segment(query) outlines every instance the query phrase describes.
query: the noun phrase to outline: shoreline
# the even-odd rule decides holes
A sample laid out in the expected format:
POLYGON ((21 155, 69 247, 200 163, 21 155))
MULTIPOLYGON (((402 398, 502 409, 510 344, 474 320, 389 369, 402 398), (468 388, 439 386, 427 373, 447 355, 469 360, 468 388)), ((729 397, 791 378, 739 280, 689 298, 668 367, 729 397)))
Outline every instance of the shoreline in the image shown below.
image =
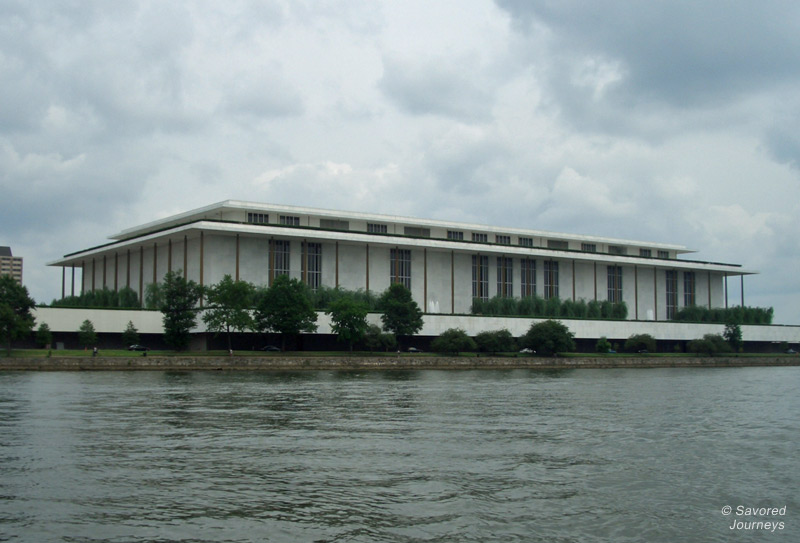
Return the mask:
POLYGON ((755 367, 764 366, 775 367, 800 366, 800 357, 785 357, 771 356, 739 358, 735 357, 668 357, 603 358, 597 357, 557 358, 451 357, 352 357, 198 357, 186 356, 176 357, 133 357, 102 357, 0 358, 0 371, 292 371, 441 370, 542 369, 659 368, 693 367, 702 368, 725 367, 755 367))

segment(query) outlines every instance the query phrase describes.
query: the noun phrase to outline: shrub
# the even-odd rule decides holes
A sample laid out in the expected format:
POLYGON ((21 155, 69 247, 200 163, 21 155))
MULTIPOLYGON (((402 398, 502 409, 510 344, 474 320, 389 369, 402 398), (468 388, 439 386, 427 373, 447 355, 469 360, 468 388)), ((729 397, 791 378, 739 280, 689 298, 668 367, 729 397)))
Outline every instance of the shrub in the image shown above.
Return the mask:
POLYGON ((607 353, 612 350, 612 346, 605 336, 602 336, 598 341, 596 345, 596 352, 601 353, 607 353))
POLYGON ((36 342, 39 347, 43 348, 51 344, 53 339, 53 335, 47 323, 42 322, 39 326, 36 333, 36 342))
POLYGON ((689 351, 700 355, 704 354, 709 356, 713 356, 718 353, 728 353, 732 351, 730 346, 720 334, 707 334, 701 339, 691 341, 688 346, 689 351))
POLYGON ((478 349, 482 352, 489 352, 493 353, 502 352, 510 352, 516 350, 516 341, 510 332, 506 329, 494 331, 485 331, 478 334, 474 339, 478 349))
POLYGON ((444 353, 452 353, 457 354, 463 351, 474 351, 477 347, 475 341, 465 333, 465 330, 455 328, 447 330, 431 342, 431 347, 435 352, 444 353))
POLYGON ((651 352, 656 352, 656 340, 651 334, 636 334, 631 336, 626 340, 624 348, 626 352, 638 352, 644 350, 651 352))
POLYGON ((574 334, 569 331, 568 327, 557 321, 553 320, 547 320, 542 322, 532 325, 528 331, 520 340, 523 347, 529 348, 540 354, 547 355, 551 355, 558 352, 571 351, 575 350, 574 334))

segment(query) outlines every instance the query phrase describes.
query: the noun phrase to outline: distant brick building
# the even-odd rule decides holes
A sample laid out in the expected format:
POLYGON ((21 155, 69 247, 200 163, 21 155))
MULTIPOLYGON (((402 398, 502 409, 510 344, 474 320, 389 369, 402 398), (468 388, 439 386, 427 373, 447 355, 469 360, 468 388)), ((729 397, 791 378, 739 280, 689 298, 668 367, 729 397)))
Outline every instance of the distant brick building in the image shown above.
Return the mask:
POLYGON ((9 275, 16 279, 22 285, 23 257, 14 257, 12 254, 11 248, 7 246, 0 246, 0 275, 9 275))

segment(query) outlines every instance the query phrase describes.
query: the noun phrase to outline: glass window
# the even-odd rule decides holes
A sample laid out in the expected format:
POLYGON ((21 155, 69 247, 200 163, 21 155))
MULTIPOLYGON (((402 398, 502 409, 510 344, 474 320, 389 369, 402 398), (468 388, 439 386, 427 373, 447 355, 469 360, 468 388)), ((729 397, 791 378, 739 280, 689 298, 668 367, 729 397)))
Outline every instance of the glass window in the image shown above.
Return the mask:
POLYGON ((533 259, 520 259, 521 269, 521 297, 530 297, 536 295, 536 261, 533 259))
POLYGON ((626 255, 627 253, 627 248, 622 246, 610 245, 608 247, 608 253, 614 255, 626 255))
POLYGON ((594 253, 597 252, 597 248, 596 244, 592 243, 582 243, 581 246, 581 250, 585 252, 590 252, 594 253))
POLYGON ((497 296, 512 297, 513 295, 513 259, 506 257, 497 257, 497 296))
POLYGON ((322 243, 305 243, 306 261, 306 284, 313 290, 317 290, 321 284, 322 266, 322 243))
POLYGON ((472 255, 472 292, 473 298, 478 298, 484 300, 488 299, 488 256, 476 255, 472 255))
POLYGON ((684 278, 684 306, 692 306, 696 305, 696 289, 695 272, 684 272, 683 276, 684 278))
POLYGON ((641 257, 646 257, 648 258, 652 256, 652 250, 650 249, 640 248, 639 253, 641 257))
POLYGON ((670 257, 669 253, 668 251, 660 250, 658 252, 658 258, 665 259, 669 259, 670 257))
POLYGON ((557 261, 544 261, 544 296, 546 299, 559 297, 559 267, 557 261))
POLYGON ((607 273, 608 301, 614 303, 618 303, 622 301, 622 267, 618 266, 607 266, 607 273))
POLYGON ((672 319, 677 311, 678 294, 677 290, 678 288, 677 271, 671 270, 666 270, 666 313, 667 319, 672 319))
POLYGON ((273 242, 274 246, 274 275, 290 275, 290 241, 286 240, 276 240, 273 242))
POLYGON ((532 247, 534 246, 533 242, 533 238, 527 237, 521 237, 517 239, 520 246, 527 247, 532 247))
POLYGON ((547 240, 547 247, 552 249, 567 250, 569 247, 568 241, 556 240, 547 240))
POLYGON ((475 242, 482 242, 484 243, 488 242, 488 234, 478 233, 472 233, 472 241, 475 242))
POLYGON ((300 226, 300 218, 297 216, 279 216, 279 222, 281 225, 300 226))
POLYGON ((255 224, 268 224, 268 214, 248 212, 247 215, 247 222, 255 224))
POLYGON ((402 283, 406 288, 411 289, 411 251, 406 249, 390 249, 390 283, 402 283))
POLYGON ((499 244, 510 245, 511 243, 511 236, 505 235, 496 235, 496 243, 499 244))
POLYGON ((454 231, 448 230, 447 233, 447 239, 451 240, 455 240, 462 241, 464 238, 464 233, 461 231, 454 231))
POLYGON ((370 233, 387 233, 387 224, 367 223, 367 231, 370 233))

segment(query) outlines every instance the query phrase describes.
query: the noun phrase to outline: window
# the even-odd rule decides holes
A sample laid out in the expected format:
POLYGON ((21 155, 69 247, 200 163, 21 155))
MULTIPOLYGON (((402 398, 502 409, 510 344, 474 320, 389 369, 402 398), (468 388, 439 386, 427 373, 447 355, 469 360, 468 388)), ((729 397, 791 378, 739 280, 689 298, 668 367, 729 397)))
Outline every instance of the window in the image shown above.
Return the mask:
POLYGON ((380 233, 387 234, 387 224, 367 223, 367 231, 370 233, 380 233))
POLYGON ((678 286, 677 275, 677 271, 671 270, 666 270, 666 315, 667 319, 673 319, 677 309, 678 293, 677 290, 678 286))
POLYGON ((510 245, 511 243, 511 237, 507 235, 496 235, 496 243, 499 244, 510 245))
POLYGON ((305 281, 308 286, 313 290, 317 290, 321 284, 322 266, 322 243, 305 243, 305 251, 306 265, 305 270, 306 274, 305 281))
POLYGON ((544 261, 544 295, 545 299, 554 298, 559 298, 559 269, 557 261, 544 261))
POLYGON ((390 283, 402 283, 406 288, 411 289, 411 251, 404 249, 390 249, 390 283))
POLYGON ((476 233, 472 233, 472 241, 475 242, 481 242, 485 243, 488 242, 488 234, 476 233))
POLYGON ((607 277, 608 301, 612 303, 618 303, 622 301, 622 281, 623 277, 622 272, 622 267, 618 266, 607 266, 607 277))
POLYGON ((247 215, 247 222, 254 224, 268 224, 268 214, 248 212, 247 215))
POLYGON ((590 252, 594 253, 597 252, 597 248, 596 244, 592 243, 582 243, 581 246, 581 251, 586 252, 590 252))
POLYGON ((472 257, 472 292, 473 298, 478 298, 484 300, 488 300, 488 256, 474 255, 472 257))
POLYGON ((527 237, 520 237, 519 236, 518 241, 519 246, 528 247, 532 247, 534 246, 533 242, 533 238, 527 237))
POLYGON ((557 240, 547 240, 547 247, 551 249, 567 250, 569 247, 567 241, 557 240))
POLYGON ((296 216, 279 216, 279 222, 281 225, 298 226, 300 225, 300 218, 296 216))
POLYGON ((668 251, 660 250, 658 252, 658 258, 663 259, 669 259, 670 257, 669 253, 668 251))
POLYGON ((536 261, 533 259, 520 259, 521 271, 521 297, 531 297, 536 295, 536 261))
POLYGON ((447 233, 447 239, 451 240, 455 240, 462 241, 464 238, 464 233, 461 231, 454 231, 448 230, 447 233))
POLYGON ((695 272, 683 272, 684 284, 684 306, 692 306, 696 305, 696 287, 695 272))
POLYGON ((608 247, 608 253, 614 255, 626 255, 627 253, 627 248, 622 246, 610 245, 608 247))
POLYGON ((513 295, 513 259, 506 257, 497 257, 497 296, 512 297, 513 295))
POLYGON ((320 228, 324 229, 333 230, 342 230, 346 231, 349 230, 349 221, 342 220, 326 219, 320 219, 320 228))
POLYGON ((430 238, 430 228, 415 227, 405 226, 404 229, 404 233, 406 236, 421 237, 430 238))
POLYGON ((640 257, 645 257, 649 258, 652 257, 652 251, 653 250, 649 249, 640 248, 639 253, 640 257))
POLYGON ((290 275, 290 241, 286 240, 276 240, 273 242, 274 250, 274 275, 290 275))

